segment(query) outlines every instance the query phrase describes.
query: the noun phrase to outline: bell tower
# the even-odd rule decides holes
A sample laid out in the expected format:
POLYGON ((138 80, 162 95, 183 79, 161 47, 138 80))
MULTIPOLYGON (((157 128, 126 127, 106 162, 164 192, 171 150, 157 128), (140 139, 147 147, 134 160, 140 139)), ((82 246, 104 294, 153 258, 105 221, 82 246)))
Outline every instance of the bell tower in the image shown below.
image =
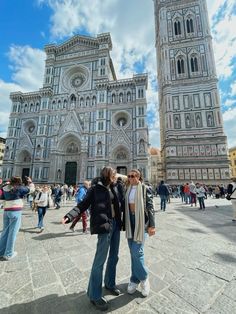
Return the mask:
POLYGON ((192 1, 184 0, 154 0, 156 53, 157 57, 157 71, 159 91, 159 106, 161 149, 164 165, 165 178, 169 184, 180 184, 190 180, 203 182, 209 184, 226 183, 229 178, 229 162, 227 154, 227 139, 224 133, 216 71, 207 7, 205 0, 196 0, 192 1))

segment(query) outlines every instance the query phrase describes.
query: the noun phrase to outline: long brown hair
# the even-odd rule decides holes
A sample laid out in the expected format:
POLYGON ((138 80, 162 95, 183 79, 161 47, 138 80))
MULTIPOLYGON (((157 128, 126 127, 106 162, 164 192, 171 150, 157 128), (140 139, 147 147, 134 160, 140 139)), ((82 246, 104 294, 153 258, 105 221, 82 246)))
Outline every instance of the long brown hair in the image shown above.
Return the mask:
POLYGON ((107 166, 109 167, 104 167, 101 171, 100 176, 101 182, 102 180, 103 185, 107 186, 108 185, 112 182, 111 177, 115 174, 115 170, 111 167, 107 166))

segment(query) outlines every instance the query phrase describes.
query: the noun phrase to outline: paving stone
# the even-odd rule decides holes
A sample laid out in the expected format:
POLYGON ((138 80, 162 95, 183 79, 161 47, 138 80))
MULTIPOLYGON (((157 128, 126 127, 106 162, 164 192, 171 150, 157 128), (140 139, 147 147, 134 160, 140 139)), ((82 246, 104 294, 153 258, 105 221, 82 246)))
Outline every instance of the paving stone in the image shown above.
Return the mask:
POLYGON ((216 275, 215 276, 228 281, 232 280, 234 276, 236 273, 236 268, 230 267, 229 265, 225 266, 221 264, 212 261, 208 261, 208 262, 198 267, 198 269, 206 272, 210 274, 216 275))
POLYGON ((176 294, 201 312, 203 312, 207 307, 209 303, 216 298, 217 294, 219 294, 224 290, 225 281, 224 281, 209 274, 198 271, 189 270, 188 274, 185 274, 185 276, 178 280, 169 287, 169 290, 176 294))
POLYGON ((33 287, 36 288, 40 288, 40 287, 49 285, 49 284, 57 282, 57 278, 55 272, 51 271, 45 272, 47 271, 44 271, 42 272, 33 273, 32 275, 33 287))
POLYGON ((224 295, 220 295, 215 302, 210 308, 210 309, 205 312, 207 314, 231 314, 236 313, 236 302, 224 295))
MULTIPOLYGON (((2 291, 1 290, 0 288, 0 309, 2 309, 6 307, 7 307, 10 302, 10 295, 2 291)), ((1 280, 1 276, 0 278, 1 280)), ((1 314, 1 310, 0 312, 1 314)))
POLYGON ((31 279, 29 270, 27 269, 25 270, 24 270, 16 272, 4 273, 1 277, 1 291, 2 291, 10 295, 12 295, 13 294, 23 286, 27 285, 27 284, 31 283, 31 279))
POLYGON ((157 312, 155 313, 159 313, 163 314, 165 313, 172 314, 195 314, 199 313, 198 311, 187 302, 183 299, 173 293, 169 290, 168 289, 159 294, 149 299, 148 302, 149 306, 157 312))
POLYGON ((60 273, 75 267, 75 264, 74 264, 69 256, 65 257, 58 259, 57 260, 52 262, 53 267, 56 273, 60 273))
POLYGON ((227 296, 229 298, 236 302, 236 279, 234 280, 233 280, 229 283, 227 283, 223 292, 223 294, 227 296))
POLYGON ((63 286, 66 287, 74 283, 79 282, 79 281, 84 279, 84 273, 79 270, 79 268, 75 267, 69 270, 59 274, 60 277, 62 282, 63 286))
POLYGON ((62 296, 66 294, 65 290, 64 290, 63 286, 58 283, 53 283, 55 284, 49 284, 45 289, 45 286, 38 289, 34 289, 34 298, 35 300, 43 297, 50 297, 55 298, 55 296, 62 296))
POLYGON ((40 258, 36 260, 32 260, 30 264, 30 270, 31 274, 35 273, 44 272, 53 272, 53 268, 51 263, 49 259, 49 258, 42 260, 40 258))
POLYGON ((30 283, 24 286, 15 293, 12 296, 10 300, 10 304, 23 303, 30 302, 33 298, 33 290, 32 283, 30 283))

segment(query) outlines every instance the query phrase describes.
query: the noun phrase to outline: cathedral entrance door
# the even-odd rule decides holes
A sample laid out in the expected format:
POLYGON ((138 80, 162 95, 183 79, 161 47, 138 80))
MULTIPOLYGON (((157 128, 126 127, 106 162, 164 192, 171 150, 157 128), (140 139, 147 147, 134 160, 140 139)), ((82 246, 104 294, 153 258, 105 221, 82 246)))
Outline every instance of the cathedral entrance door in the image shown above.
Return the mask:
POLYGON ((30 170, 30 168, 23 168, 22 171, 22 179, 26 178, 25 177, 25 176, 29 176, 30 170))
POLYGON ((77 167, 77 162, 66 162, 65 169, 65 183, 68 185, 75 185, 76 183, 77 167))
POLYGON ((117 169, 117 173, 124 174, 122 175, 127 175, 127 167, 118 166, 117 169))

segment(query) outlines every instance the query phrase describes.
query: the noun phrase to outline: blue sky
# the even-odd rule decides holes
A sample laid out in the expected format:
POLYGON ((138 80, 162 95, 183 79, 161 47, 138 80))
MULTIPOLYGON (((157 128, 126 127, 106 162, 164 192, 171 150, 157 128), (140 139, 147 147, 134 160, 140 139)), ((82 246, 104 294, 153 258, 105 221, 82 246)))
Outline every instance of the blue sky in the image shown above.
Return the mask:
MULTIPOLYGON (((154 36, 153 0, 8 0, 0 0, 0 7, 0 136, 6 137, 9 115, 11 104, 9 97, 10 92, 21 90, 22 92, 35 91, 42 87, 45 55, 43 49, 47 43, 60 43, 67 39, 75 34, 85 34, 93 36, 103 32, 111 32, 113 44, 113 50, 111 54, 117 74, 118 79, 132 77, 134 73, 147 72, 149 76, 148 97, 148 120, 151 146, 159 146, 159 127, 156 73, 156 57, 154 36)), ((207 0, 218 77, 225 131, 228 138, 229 147, 236 146, 236 32, 236 5, 235 0, 207 0)))

